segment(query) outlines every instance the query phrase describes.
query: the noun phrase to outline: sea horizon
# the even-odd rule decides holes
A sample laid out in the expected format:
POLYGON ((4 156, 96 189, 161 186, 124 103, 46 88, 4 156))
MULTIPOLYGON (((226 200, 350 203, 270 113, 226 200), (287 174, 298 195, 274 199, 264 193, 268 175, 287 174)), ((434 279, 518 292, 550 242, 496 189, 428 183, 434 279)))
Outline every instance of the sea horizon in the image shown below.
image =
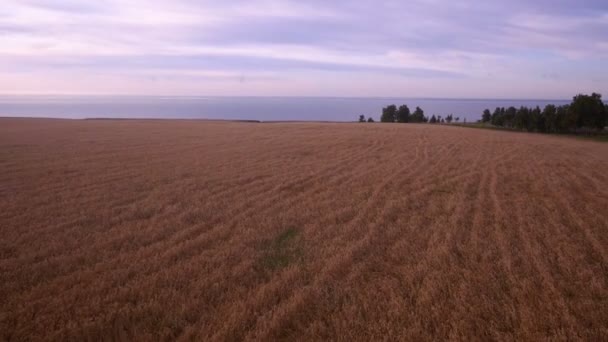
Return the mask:
POLYGON ((493 111, 495 107, 534 107, 538 106, 542 108, 548 104, 563 105, 569 103, 571 99, 508 99, 413 97, 404 97, 296 96, 229 96, 177 95, 107 95, 101 94, 79 95, 49 94, 21 94, 17 95, 1 94, 0 99, 0 117, 28 117, 78 119, 189 119, 271 121, 312 121, 343 122, 356 121, 360 114, 378 121, 383 107, 393 104, 399 106, 406 103, 412 112, 417 107, 422 107, 426 116, 437 115, 459 117, 461 121, 477 121, 485 108, 493 111))
POLYGON ((210 98, 304 98, 337 99, 410 99, 414 100, 418 99, 425 100, 443 100, 466 101, 517 101, 521 100, 526 101, 568 101, 572 99, 572 96, 565 98, 538 98, 532 97, 528 98, 508 97, 503 98, 499 97, 468 97, 414 96, 337 96, 328 95, 326 96, 316 95, 160 95, 138 94, 44 94, 26 94, 28 93, 18 94, 0 93, 0 98, 21 97, 55 97, 60 98, 79 97, 84 98, 88 97, 95 98, 102 98, 106 97, 119 98, 193 98, 197 99, 210 98))

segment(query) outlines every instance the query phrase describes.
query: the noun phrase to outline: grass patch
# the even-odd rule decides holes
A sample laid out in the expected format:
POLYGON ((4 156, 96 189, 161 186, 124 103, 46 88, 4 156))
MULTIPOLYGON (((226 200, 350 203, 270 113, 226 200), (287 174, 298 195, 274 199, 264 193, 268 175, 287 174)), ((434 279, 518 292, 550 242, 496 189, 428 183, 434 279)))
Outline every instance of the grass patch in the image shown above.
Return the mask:
POLYGON ((472 123, 468 124, 450 124, 450 126, 455 126, 459 127, 472 128, 492 130, 504 131, 520 133, 531 133, 555 136, 571 137, 579 139, 603 142, 608 142, 608 134, 603 133, 591 134, 562 133, 557 133, 535 132, 524 131, 511 128, 502 127, 484 124, 482 123, 472 123))
POLYGON ((603 142, 608 142, 608 135, 568 135, 580 139, 585 140, 589 140, 603 142))
POLYGON ((260 263, 263 269, 270 270, 277 270, 286 267, 291 264, 300 260, 301 260, 303 254, 301 248, 298 244, 299 236, 299 230, 294 227, 289 227, 283 231, 273 239, 265 243, 263 247, 263 252, 260 263))

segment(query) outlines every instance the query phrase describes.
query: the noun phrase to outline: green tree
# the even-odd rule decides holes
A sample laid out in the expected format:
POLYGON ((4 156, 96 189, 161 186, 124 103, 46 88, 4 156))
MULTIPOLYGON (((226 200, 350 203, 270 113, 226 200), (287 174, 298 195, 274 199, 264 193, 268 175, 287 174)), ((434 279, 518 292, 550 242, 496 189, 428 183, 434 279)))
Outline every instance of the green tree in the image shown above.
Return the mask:
POLYGON ((502 120, 503 126, 507 127, 512 128, 514 127, 515 115, 516 117, 517 110, 515 107, 511 106, 512 107, 507 108, 504 114, 504 116, 502 120))
POLYGON ((371 117, 370 116, 367 120, 368 123, 373 123, 374 121, 375 120, 371 117))
POLYGON ((365 116, 364 115, 360 115, 359 118, 359 122, 366 122, 365 116))
POLYGON ((572 113, 573 118, 576 118, 576 127, 581 128, 582 127, 593 128, 600 130, 606 126, 607 118, 606 108, 601 99, 601 94, 595 93, 591 95, 586 95, 580 94, 574 97, 569 109, 572 113))
POLYGON ((517 110, 515 117, 514 124, 515 129, 524 130, 528 128, 530 120, 529 108, 522 106, 517 110))
POLYGON ((490 113, 489 109, 485 109, 483 112, 482 117, 482 121, 483 123, 490 122, 492 118, 492 114, 490 113))
POLYGON ((570 105, 566 107, 565 114, 562 123, 563 127, 562 127, 564 132, 573 131, 575 131, 578 126, 579 118, 579 111, 571 109, 572 105, 570 105))
POLYGON ((568 104, 563 106, 559 106, 556 111, 556 115, 557 131, 562 133, 568 131, 570 126, 569 122, 569 108, 568 104))
POLYGON ((530 118, 528 124, 527 130, 530 131, 540 131, 539 128, 540 123, 541 119, 541 113, 542 115, 541 109, 537 106, 536 108, 529 110, 529 114, 530 118))
POLYGON ((555 106, 556 105, 549 104, 548 103, 543 110, 543 115, 545 122, 545 131, 549 133, 553 133, 558 132, 559 124, 557 120, 557 114, 556 116, 557 110, 555 106))
POLYGON ((492 124, 492 125, 499 126, 504 126, 504 117, 502 114, 502 109, 497 107, 491 116, 490 120, 492 124))
POLYGON ((436 119, 435 115, 432 115, 432 116, 429 121, 429 123, 433 124, 436 123, 437 123, 437 119, 436 119))
POLYGON ((404 123, 405 123, 409 122, 410 112, 410 110, 408 106, 406 105, 401 105, 398 109, 396 115, 397 122, 404 123))
POLYGON ((419 123, 423 122, 427 122, 427 118, 424 116, 424 112, 420 107, 416 107, 415 111, 414 112, 410 117, 410 122, 415 122, 419 123))
POLYGON ((397 109, 395 105, 390 105, 382 109, 381 122, 395 122, 397 109))

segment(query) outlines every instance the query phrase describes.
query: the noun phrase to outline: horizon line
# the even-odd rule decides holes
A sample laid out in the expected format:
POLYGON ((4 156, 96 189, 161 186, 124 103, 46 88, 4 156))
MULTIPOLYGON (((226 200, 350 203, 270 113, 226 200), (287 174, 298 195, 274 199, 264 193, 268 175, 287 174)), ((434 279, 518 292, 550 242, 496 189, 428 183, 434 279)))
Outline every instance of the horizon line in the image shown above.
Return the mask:
POLYGON ((0 97, 100 97, 147 98, 294 98, 337 99, 400 99, 423 100, 442 100, 497 101, 570 101, 575 96, 579 94, 585 94, 584 92, 580 92, 569 98, 491 98, 493 97, 485 98, 481 97, 477 98, 473 97, 445 97, 423 96, 330 96, 308 95, 156 95, 134 94, 83 94, 57 93, 41 94, 21 93, 17 94, 5 93, 0 93, 0 97))

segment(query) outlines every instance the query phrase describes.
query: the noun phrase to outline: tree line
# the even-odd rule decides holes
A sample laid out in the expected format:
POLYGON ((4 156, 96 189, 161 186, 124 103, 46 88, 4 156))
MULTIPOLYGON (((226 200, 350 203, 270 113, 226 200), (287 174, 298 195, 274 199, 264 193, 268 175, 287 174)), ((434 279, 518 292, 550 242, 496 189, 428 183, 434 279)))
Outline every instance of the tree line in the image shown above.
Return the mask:
MULTIPOLYGON (((570 104, 559 106, 551 104, 547 105, 542 109, 538 106, 531 108, 523 106, 516 108, 512 106, 507 108, 497 107, 492 113, 489 109, 485 109, 479 122, 497 127, 531 132, 554 133, 586 133, 603 131, 608 123, 608 104, 604 104, 601 94, 595 93, 591 95, 581 94, 574 96, 570 104)), ((439 115, 432 115, 430 118, 424 115, 424 111, 418 106, 412 113, 407 105, 397 106, 393 104, 383 108, 380 118, 380 122, 415 123, 445 123, 460 122, 460 117, 454 118, 452 114, 443 117, 439 115)), ((359 115, 359 122, 375 122, 371 116, 366 120, 365 115, 359 115)))
MULTIPOLYGON (((393 104, 382 109, 382 113, 380 117, 380 122, 415 123, 451 123, 452 121, 459 122, 460 118, 458 117, 454 118, 452 114, 449 115, 443 118, 439 115, 433 115, 429 118, 424 115, 424 111, 419 107, 414 108, 416 109, 412 113, 407 105, 402 105, 398 107, 393 104)), ((359 122, 375 122, 371 116, 366 120, 364 115, 359 115, 359 122)))
POLYGON ((541 109, 540 107, 530 108, 523 106, 519 108, 512 107, 506 108, 496 108, 492 114, 488 108, 484 110, 480 122, 485 124, 512 129, 532 132, 555 133, 574 133, 596 131, 602 131, 608 122, 608 106, 603 103, 600 94, 594 93, 591 95, 585 95, 581 94, 574 96, 572 102, 567 105, 557 106, 550 104, 541 109))

